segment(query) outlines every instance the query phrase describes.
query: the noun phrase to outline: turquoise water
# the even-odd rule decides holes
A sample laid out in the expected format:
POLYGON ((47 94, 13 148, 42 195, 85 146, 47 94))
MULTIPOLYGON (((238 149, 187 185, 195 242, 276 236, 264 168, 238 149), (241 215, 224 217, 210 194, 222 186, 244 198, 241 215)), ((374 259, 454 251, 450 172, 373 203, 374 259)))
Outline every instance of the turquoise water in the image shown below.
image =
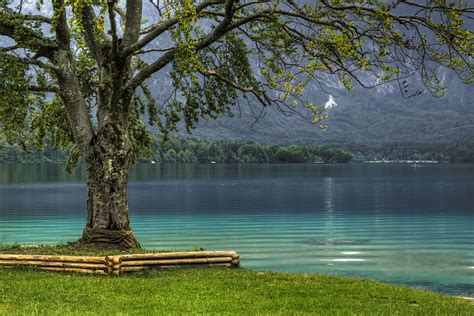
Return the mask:
MULTIPOLYGON (((184 249, 196 246, 214 250, 237 250, 241 255, 242 266, 247 268, 306 273, 320 273, 370 278, 453 294, 474 295, 474 165, 423 165, 415 169, 406 165, 159 165, 143 164, 131 169, 130 204, 133 227, 144 247, 160 249, 184 249)), ((1 164, 0 169, 0 240, 4 243, 51 243, 79 238, 85 219, 85 188, 83 171, 81 167, 72 175, 64 174, 62 165, 50 164, 1 164)))

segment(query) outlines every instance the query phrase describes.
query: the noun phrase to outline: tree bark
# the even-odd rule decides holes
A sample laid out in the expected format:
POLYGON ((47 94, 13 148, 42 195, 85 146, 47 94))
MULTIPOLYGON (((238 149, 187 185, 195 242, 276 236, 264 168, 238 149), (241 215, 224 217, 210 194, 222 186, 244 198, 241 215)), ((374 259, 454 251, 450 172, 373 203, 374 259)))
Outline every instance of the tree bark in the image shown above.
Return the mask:
POLYGON ((86 226, 83 233, 82 241, 115 247, 128 248, 139 248, 140 246, 130 227, 127 193, 129 158, 132 146, 126 132, 120 126, 109 123, 101 128, 91 142, 90 150, 85 156, 87 175, 88 203, 87 201, 88 214, 86 226))

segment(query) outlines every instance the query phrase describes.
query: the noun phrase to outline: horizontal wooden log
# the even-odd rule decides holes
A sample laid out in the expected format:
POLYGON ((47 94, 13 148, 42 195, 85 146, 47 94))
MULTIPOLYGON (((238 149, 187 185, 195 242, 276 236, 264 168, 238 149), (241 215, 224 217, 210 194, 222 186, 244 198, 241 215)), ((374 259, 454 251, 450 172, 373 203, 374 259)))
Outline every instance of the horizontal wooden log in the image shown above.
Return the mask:
MULTIPOLYGON (((67 271, 86 272, 91 273, 96 272, 100 274, 108 274, 112 273, 112 269, 110 267, 100 268, 93 268, 77 266, 78 267, 70 267, 64 266, 66 267, 45 266, 40 266, 36 265, 34 266, 29 266, 39 269, 43 270, 56 271, 67 271)), ((19 267, 18 265, 12 265, 8 266, 1 266, 0 269, 2 268, 9 269, 13 269, 19 267)))
POLYGON ((150 266, 151 265, 143 266, 130 266, 122 267, 120 271, 121 273, 124 272, 132 272, 141 271, 154 268, 157 269, 183 268, 199 268, 220 267, 233 267, 232 263, 216 263, 214 264, 202 264, 180 265, 172 265, 150 266))
POLYGON ((240 265, 240 260, 236 259, 233 259, 232 261, 232 265, 236 266, 240 265))
POLYGON ((126 261, 122 262, 122 267, 133 266, 159 265, 163 265, 198 264, 221 263, 232 263, 232 257, 212 257, 210 258, 199 258, 185 259, 153 260, 142 260, 126 261))
POLYGON ((216 263, 212 264, 208 264, 188 265, 167 265, 154 267, 157 268, 161 269, 180 268, 200 268, 219 267, 232 267, 232 263, 216 263))
POLYGON ((122 267, 120 270, 120 272, 133 272, 145 270, 151 268, 148 266, 135 266, 131 267, 122 267))
POLYGON ((73 262, 96 263, 100 263, 105 264, 106 262, 105 257, 77 256, 56 256, 34 255, 30 255, 8 254, 0 254, 0 260, 13 260, 36 261, 40 261, 73 262))
POLYGON ((234 265, 231 263, 219 263, 215 264, 210 264, 209 267, 231 267, 234 265))
POLYGON ((71 268, 67 268, 47 267, 39 267, 39 269, 44 270, 50 271, 67 272, 90 273, 88 274, 100 274, 104 275, 108 274, 108 273, 102 270, 86 269, 71 268))
POLYGON ((228 252, 222 251, 198 251, 196 252, 178 252, 158 253, 140 254, 120 255, 122 261, 141 260, 165 259, 182 258, 196 258, 219 257, 232 257, 238 253, 232 251, 228 252))
POLYGON ((64 262, 44 261, 27 261, 7 260, 0 260, 0 265, 23 265, 40 266, 59 267, 82 268, 105 269, 109 268, 106 264, 83 263, 64 262))

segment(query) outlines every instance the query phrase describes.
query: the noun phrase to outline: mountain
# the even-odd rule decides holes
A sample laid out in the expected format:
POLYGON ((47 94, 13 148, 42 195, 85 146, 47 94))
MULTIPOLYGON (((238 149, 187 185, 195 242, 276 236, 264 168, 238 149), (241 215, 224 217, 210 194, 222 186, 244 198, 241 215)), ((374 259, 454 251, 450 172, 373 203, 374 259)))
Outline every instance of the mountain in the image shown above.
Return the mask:
POLYGON ((409 80, 403 89, 409 90, 407 96, 419 90, 421 95, 410 97, 403 97, 398 84, 392 83, 372 89, 366 89, 359 87, 349 91, 334 84, 323 89, 315 84, 309 87, 306 97, 317 104, 325 105, 328 118, 324 123, 329 130, 323 131, 298 115, 285 116, 274 108, 265 109, 262 117, 256 121, 256 116, 261 108, 256 105, 250 106, 242 104, 234 109, 235 116, 231 118, 220 118, 214 121, 206 121, 200 122, 197 129, 193 132, 193 136, 205 138, 228 140, 248 140, 272 144, 333 144, 349 147, 363 146, 368 147, 418 145, 446 145, 468 138, 474 137, 474 85, 465 84, 452 72, 440 69, 442 81, 448 88, 444 97, 435 97, 415 78, 409 80))

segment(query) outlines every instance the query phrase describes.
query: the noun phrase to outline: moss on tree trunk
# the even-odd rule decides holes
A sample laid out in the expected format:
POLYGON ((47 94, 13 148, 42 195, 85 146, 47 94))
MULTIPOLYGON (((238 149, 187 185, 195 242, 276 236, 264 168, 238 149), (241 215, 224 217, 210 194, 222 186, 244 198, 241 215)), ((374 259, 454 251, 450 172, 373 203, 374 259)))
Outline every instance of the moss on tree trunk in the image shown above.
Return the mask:
POLYGON ((81 241, 95 243, 102 245, 126 248, 141 247, 130 227, 127 190, 129 159, 131 149, 131 145, 127 135, 120 127, 108 123, 99 132, 92 142, 91 150, 86 157, 88 199, 87 204, 88 212, 87 223, 81 241))

